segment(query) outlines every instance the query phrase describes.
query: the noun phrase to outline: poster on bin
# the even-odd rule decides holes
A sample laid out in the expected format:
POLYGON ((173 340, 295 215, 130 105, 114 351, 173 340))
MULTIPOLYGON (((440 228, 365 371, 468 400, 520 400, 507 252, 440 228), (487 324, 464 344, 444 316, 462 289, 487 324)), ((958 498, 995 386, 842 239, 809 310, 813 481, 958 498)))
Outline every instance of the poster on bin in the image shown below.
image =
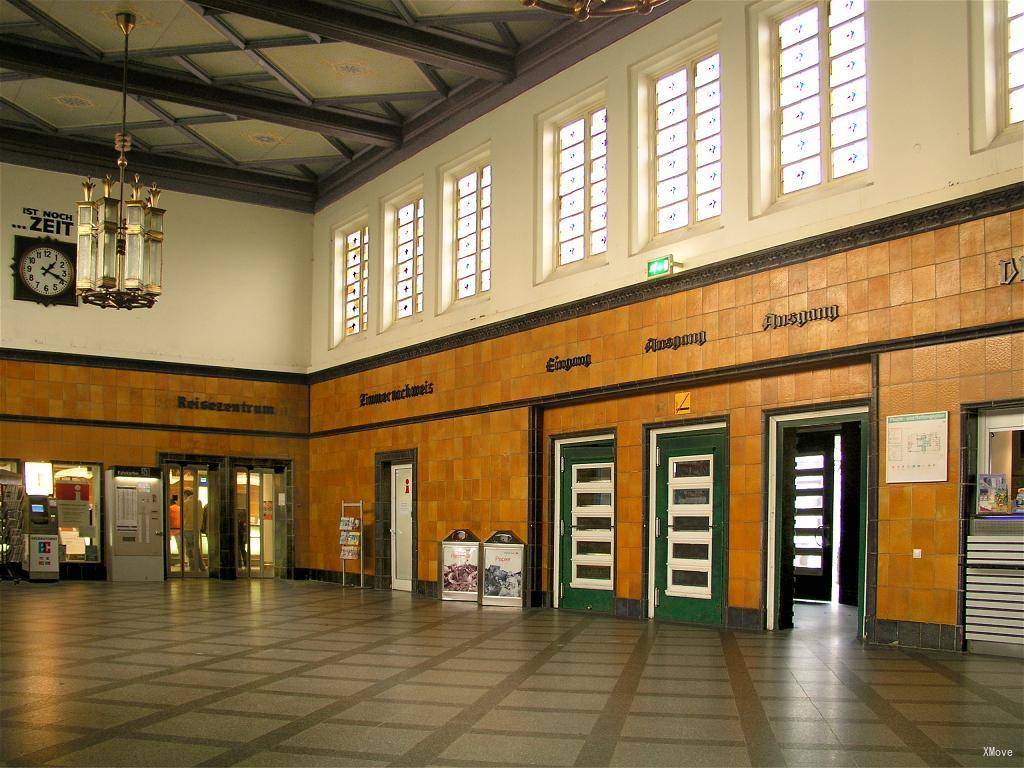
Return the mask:
POLYGON ((442 550, 441 576, 442 580, 442 599, 476 601, 478 592, 478 562, 479 544, 475 542, 464 544, 443 542, 441 546, 442 550))
POLYGON ((520 545, 498 546, 489 543, 484 546, 483 579, 482 593, 485 603, 519 605, 523 598, 523 558, 524 548, 520 545))

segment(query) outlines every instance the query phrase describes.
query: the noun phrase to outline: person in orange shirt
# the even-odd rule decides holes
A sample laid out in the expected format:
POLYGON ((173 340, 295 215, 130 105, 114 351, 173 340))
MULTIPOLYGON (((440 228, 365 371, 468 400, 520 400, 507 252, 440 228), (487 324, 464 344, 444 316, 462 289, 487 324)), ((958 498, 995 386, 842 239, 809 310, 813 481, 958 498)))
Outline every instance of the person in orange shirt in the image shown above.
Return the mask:
MULTIPOLYGON (((169 536, 174 539, 176 543, 177 557, 180 558, 182 552, 181 529, 181 510, 179 504, 177 495, 173 495, 168 510, 169 536)), ((169 553, 173 555, 169 547, 169 553)))

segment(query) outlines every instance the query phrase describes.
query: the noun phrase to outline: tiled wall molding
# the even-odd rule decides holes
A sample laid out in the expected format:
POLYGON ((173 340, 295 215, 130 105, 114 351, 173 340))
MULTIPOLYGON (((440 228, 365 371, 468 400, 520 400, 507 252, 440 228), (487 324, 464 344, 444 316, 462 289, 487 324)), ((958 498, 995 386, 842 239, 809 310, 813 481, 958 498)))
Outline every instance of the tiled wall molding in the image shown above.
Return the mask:
POLYGON ((823 365, 844 364, 866 361, 873 355, 931 345, 1011 334, 1024 331, 1024 318, 975 327, 930 333, 898 339, 871 342, 842 349, 828 349, 718 368, 700 370, 608 385, 510 401, 503 401, 471 407, 429 413, 396 419, 365 423, 325 430, 311 431, 310 438, 322 438, 484 413, 527 407, 550 407, 618 396, 648 393, 694 384, 710 384, 762 374, 788 373, 815 368, 823 365))
POLYGON ((874 619, 866 625, 869 643, 934 650, 961 651, 963 644, 963 631, 959 626, 899 620, 874 619))
POLYGON ((1024 182, 932 206, 743 255, 656 281, 643 282, 594 296, 497 322, 314 372, 309 375, 310 383, 319 383, 493 339, 725 281, 798 264, 836 254, 1024 208, 1024 182))
POLYGON ((239 429, 158 423, 130 422, 126 421, 38 416, 4 413, 0 413, 0 422, 51 424, 63 426, 82 426, 104 428, 161 431, 238 436, 267 437, 297 439, 307 439, 310 435, 305 432, 291 432, 267 430, 239 429))

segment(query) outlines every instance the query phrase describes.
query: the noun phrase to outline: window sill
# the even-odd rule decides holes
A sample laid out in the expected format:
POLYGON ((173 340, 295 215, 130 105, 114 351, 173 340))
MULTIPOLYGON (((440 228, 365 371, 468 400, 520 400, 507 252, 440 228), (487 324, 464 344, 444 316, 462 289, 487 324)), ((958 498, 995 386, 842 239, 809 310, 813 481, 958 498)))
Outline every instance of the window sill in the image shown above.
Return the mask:
POLYGON ((607 266, 609 264, 608 253, 606 252, 596 256, 587 257, 580 261, 572 264, 556 267, 547 275, 542 278, 537 284, 542 284, 568 277, 581 273, 607 266))
POLYGON ((423 322, 424 318, 425 310, 408 317, 394 320, 388 325, 380 330, 378 335, 383 334, 398 328, 403 328, 409 326, 413 326, 423 322))
POLYGON ((864 171, 846 178, 826 183, 810 188, 776 197, 773 202, 762 211, 752 217, 757 218, 803 206, 816 200, 825 199, 851 192, 870 188, 874 183, 872 177, 863 175, 869 171, 864 171))
POLYGON ((343 349, 352 344, 360 343, 370 335, 368 329, 365 329, 355 334, 347 335, 335 345, 329 348, 331 352, 343 349))
POLYGON ((461 299, 454 300, 442 314, 447 315, 455 315, 473 311, 487 305, 490 301, 491 297, 490 291, 461 299))
POLYGON ((1008 126, 1000 131, 987 143, 983 145, 972 149, 972 154, 978 154, 987 151, 1011 145, 1019 146, 1024 139, 1024 123, 1017 123, 1008 126))
POLYGON ((721 215, 692 226, 685 227, 657 235, 648 239, 646 243, 631 253, 631 257, 642 257, 652 252, 670 248, 674 245, 724 228, 721 219, 721 215))

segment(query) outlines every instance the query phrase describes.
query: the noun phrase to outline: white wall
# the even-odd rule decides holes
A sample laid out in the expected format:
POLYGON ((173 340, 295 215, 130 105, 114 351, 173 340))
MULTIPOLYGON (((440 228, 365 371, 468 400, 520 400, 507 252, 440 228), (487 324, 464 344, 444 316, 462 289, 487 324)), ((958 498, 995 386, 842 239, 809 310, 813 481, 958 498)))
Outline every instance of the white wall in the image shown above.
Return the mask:
POLYGON ((13 228, 30 222, 21 210, 25 207, 75 213, 74 203, 81 197, 80 177, 5 164, 0 166, 0 222, 2 229, 3 290, 0 294, 0 346, 4 347, 262 369, 304 372, 308 365, 310 266, 312 219, 311 215, 166 191, 159 200, 167 210, 163 283, 164 293, 153 309, 127 312, 93 307, 48 307, 12 299, 11 270, 15 233, 38 237, 42 234, 13 228))
POLYGON ((1020 181, 1023 173, 1019 130, 1014 141, 995 142, 991 148, 971 153, 968 72, 968 0, 868 3, 870 171, 793 206, 774 206, 759 216, 750 184, 751 132, 749 66, 755 54, 750 38, 748 18, 762 5, 696 0, 540 85, 430 147, 315 215, 311 363, 315 370, 636 282, 643 278, 646 258, 671 251, 691 267, 1020 181), (721 227, 630 255, 629 234, 630 163, 637 143, 630 124, 629 67, 717 25, 723 59, 724 129, 724 200, 721 227), (604 80, 609 114, 610 251, 605 265, 535 283, 538 184, 537 117, 604 80), (489 299, 435 315, 437 300, 440 177, 437 169, 489 142, 494 173, 493 242, 493 288, 489 299), (421 177, 425 191, 428 255, 424 314, 421 321, 398 324, 379 334, 381 201, 421 177), (370 329, 329 350, 332 229, 366 213, 371 226, 372 301, 370 329))

